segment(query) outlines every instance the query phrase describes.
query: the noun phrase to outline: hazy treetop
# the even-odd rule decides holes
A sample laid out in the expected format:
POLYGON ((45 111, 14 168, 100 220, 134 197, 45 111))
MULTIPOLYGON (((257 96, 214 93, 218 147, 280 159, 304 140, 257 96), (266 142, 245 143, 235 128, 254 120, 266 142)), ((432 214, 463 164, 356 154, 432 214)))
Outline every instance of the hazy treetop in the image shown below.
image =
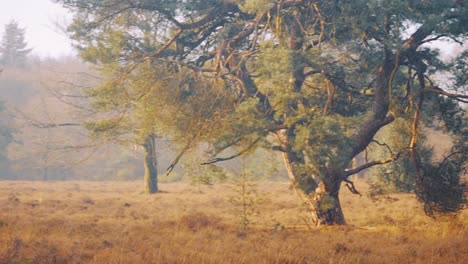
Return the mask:
POLYGON ((73 53, 70 41, 66 34, 61 31, 60 27, 66 27, 68 15, 66 10, 59 5, 49 0, 17 0, 13 1, 1 1, 0 16, 0 30, 12 20, 16 20, 22 28, 26 29, 25 34, 26 42, 34 49, 32 53, 43 57, 48 56, 56 57, 73 53))

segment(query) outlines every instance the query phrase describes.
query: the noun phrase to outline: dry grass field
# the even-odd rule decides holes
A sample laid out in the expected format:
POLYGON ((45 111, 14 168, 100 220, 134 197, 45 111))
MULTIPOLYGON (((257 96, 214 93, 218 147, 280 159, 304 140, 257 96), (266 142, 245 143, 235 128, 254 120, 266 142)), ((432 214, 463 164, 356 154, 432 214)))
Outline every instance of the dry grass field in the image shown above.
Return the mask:
MULTIPOLYGON (((17 182, 1 181, 0 186, 0 263, 335 263, 468 263, 468 214, 466 210, 457 216, 436 221, 425 216, 413 195, 396 194, 379 201, 372 201, 368 196, 358 197, 343 190, 342 201, 349 226, 313 228, 307 220, 307 214, 287 183, 259 183, 259 190, 264 201, 255 205, 259 213, 251 217, 251 224, 249 230, 243 230, 239 224, 238 207, 229 200, 234 196, 233 187, 227 184, 223 185, 197 187, 182 183, 160 184, 163 192, 153 195, 145 195, 140 192, 142 187, 140 182, 17 182)), ((366 184, 359 181, 358 186, 366 194, 366 184)))

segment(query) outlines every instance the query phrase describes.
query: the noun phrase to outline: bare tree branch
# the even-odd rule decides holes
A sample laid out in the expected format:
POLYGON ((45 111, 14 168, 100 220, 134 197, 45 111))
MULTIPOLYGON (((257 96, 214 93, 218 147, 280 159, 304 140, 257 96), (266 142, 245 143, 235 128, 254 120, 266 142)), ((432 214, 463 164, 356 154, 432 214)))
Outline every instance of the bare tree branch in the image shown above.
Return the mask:
POLYGON ((353 181, 352 181, 348 179, 344 179, 344 183, 345 181, 346 183, 347 188, 352 192, 350 193, 356 194, 360 196, 362 196, 362 195, 356 188, 353 181))
POLYGON ((173 170, 180 160, 187 150, 189 150, 193 141, 195 140, 196 136, 197 135, 194 135, 191 140, 187 143, 180 153, 179 153, 171 164, 166 170, 165 176, 168 176, 173 170))
POLYGON ((372 139, 372 142, 378 144, 376 145, 387 147, 385 148, 389 151, 390 155, 395 156, 391 149, 389 145, 385 143, 382 143, 374 139, 373 141, 372 139))
POLYGON ((28 125, 33 127, 40 128, 55 128, 59 127, 76 126, 80 126, 83 124, 77 123, 68 122, 60 123, 46 123, 38 120, 32 116, 20 110, 15 108, 14 110, 10 115, 19 119, 26 121, 28 125))
POLYGON ((216 156, 217 155, 228 148, 238 143, 242 140, 242 137, 237 137, 237 138, 230 142, 224 145, 222 148, 215 152, 212 156, 216 156))
POLYGON ((444 159, 440 162, 436 172, 435 175, 438 175, 441 169, 446 162, 448 162, 449 159, 453 156, 459 154, 463 154, 463 152, 459 151, 455 151, 455 147, 452 147, 451 153, 448 155, 444 157, 444 159))
POLYGON ((234 155, 228 157, 222 158, 211 158, 209 161, 201 163, 201 165, 206 165, 213 164, 219 162, 230 160, 240 156, 244 154, 255 146, 256 144, 261 138, 258 138, 250 144, 246 148, 239 152, 234 155))
POLYGON ((436 86, 435 87, 427 88, 426 88, 421 92, 426 93, 433 93, 443 95, 453 99, 464 103, 468 103, 468 95, 452 93, 446 91, 436 86))
POLYGON ((350 176, 358 173, 364 170, 374 166, 379 165, 390 163, 395 161, 400 157, 400 153, 398 153, 398 154, 386 159, 379 160, 375 160, 362 165, 352 169, 349 169, 345 170, 344 181, 350 176))
POLYGON ((449 37, 449 36, 445 34, 440 34, 442 35, 433 36, 435 37, 425 39, 417 43, 418 46, 422 45, 422 44, 434 41, 440 39, 440 38, 449 37))

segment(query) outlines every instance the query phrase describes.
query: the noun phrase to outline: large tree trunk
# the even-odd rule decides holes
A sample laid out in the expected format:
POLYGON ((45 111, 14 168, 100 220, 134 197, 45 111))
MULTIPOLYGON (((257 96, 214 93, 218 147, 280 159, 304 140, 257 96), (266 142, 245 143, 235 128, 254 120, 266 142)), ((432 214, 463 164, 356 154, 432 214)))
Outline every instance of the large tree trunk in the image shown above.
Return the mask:
POLYGON ((294 168, 298 165, 292 163, 288 154, 289 153, 283 153, 285 165, 288 175, 293 183, 296 193, 303 201, 307 203, 310 209, 311 217, 312 221, 318 226, 325 225, 344 225, 346 224, 339 197, 339 191, 342 180, 338 173, 334 173, 315 178, 328 179, 326 180, 321 180, 317 185, 314 179, 310 176, 308 181, 301 180, 299 183, 297 180, 296 173, 294 168))
POLYGON ((327 169, 325 175, 310 175, 303 169, 299 169, 305 167, 305 159, 298 154, 288 148, 289 137, 293 135, 288 135, 286 129, 282 129, 276 133, 283 155, 285 167, 297 194, 303 201, 307 203, 310 209, 312 221, 318 226, 323 225, 342 225, 346 224, 339 199, 339 192, 342 179, 342 177, 338 170, 327 169))
POLYGON ((310 198, 314 206, 313 211, 315 221, 317 226, 324 225, 345 225, 346 223, 342 209, 339 197, 339 192, 341 183, 341 179, 337 176, 333 175, 329 175, 323 178, 331 178, 328 182, 324 181, 320 182, 314 192, 310 194, 310 198))
POLYGON ((145 182, 145 192, 150 194, 158 192, 158 183, 157 178, 158 174, 157 169, 157 159, 156 155, 155 136, 154 134, 150 134, 146 139, 144 144, 145 156, 144 164, 145 168, 145 174, 144 178, 145 182))

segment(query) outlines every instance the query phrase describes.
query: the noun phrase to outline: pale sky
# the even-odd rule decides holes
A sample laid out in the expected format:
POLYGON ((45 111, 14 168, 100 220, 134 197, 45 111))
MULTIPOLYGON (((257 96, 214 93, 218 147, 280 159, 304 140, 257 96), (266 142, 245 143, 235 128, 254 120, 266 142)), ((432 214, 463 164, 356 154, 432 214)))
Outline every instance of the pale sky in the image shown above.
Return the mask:
POLYGON ((69 38, 58 28, 57 23, 64 27, 67 25, 67 20, 70 21, 70 17, 65 9, 50 0, 0 0, 0 35, 3 35, 5 24, 8 24, 12 19, 16 20, 21 27, 26 29, 25 36, 29 48, 33 48, 32 53, 43 57, 49 56, 54 57, 58 57, 64 55, 74 54, 69 38))
MULTIPOLYGON (((30 48, 33 48, 33 54, 44 57, 48 56, 57 57, 64 55, 75 54, 71 46, 71 42, 64 32, 56 25, 57 23, 64 29, 71 18, 71 17, 64 8, 50 0, 0 0, 0 34, 4 33, 4 25, 8 23, 13 19, 17 21, 21 27, 26 29, 26 40, 30 48)), ((443 56, 446 58, 467 48, 467 42, 463 47, 445 42, 440 42, 431 46, 440 48, 443 56)))

